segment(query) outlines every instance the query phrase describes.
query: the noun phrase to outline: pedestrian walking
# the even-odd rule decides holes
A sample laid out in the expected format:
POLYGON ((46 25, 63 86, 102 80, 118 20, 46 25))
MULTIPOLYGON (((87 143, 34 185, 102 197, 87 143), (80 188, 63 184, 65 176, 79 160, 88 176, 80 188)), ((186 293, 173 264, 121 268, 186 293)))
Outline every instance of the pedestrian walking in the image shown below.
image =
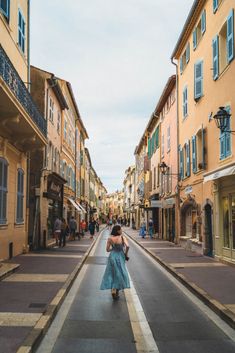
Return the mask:
POLYGON ((150 238, 153 239, 153 236, 154 226, 152 218, 150 218, 148 223, 149 233, 150 238))
POLYGON ((145 238, 146 232, 146 225, 144 220, 143 219, 141 223, 139 235, 143 238, 145 238))
POLYGON ((61 231, 59 240, 59 244, 60 248, 62 246, 64 247, 66 244, 66 237, 68 230, 68 226, 66 221, 63 217, 62 219, 61 224, 61 231))
POLYGON ((106 251, 110 253, 105 271, 102 280, 100 288, 102 290, 111 289, 111 294, 114 300, 119 298, 119 291, 126 288, 130 288, 130 284, 125 262, 128 258, 129 245, 127 239, 122 234, 122 230, 120 225, 115 225, 112 230, 111 235, 108 239, 106 245, 106 251))
POLYGON ((61 229, 61 225, 62 223, 60 217, 57 216, 57 217, 54 224, 54 234, 56 241, 56 245, 58 245, 58 242, 60 238, 61 229))
POLYGON ((110 231, 111 230, 113 222, 111 218, 109 220, 109 224, 108 222, 109 226, 110 231))
POLYGON ((99 220, 97 218, 96 223, 96 232, 99 232, 99 220))
POLYGON ((89 225, 90 239, 93 239, 93 237, 95 233, 96 222, 93 217, 90 221, 89 225))
POLYGON ((80 230, 82 237, 84 237, 86 228, 86 223, 84 219, 82 219, 80 223, 80 230))
POLYGON ((77 227, 77 223, 75 219, 74 220, 74 216, 73 215, 70 219, 69 224, 69 229, 70 235, 72 240, 75 240, 76 233, 77 227))

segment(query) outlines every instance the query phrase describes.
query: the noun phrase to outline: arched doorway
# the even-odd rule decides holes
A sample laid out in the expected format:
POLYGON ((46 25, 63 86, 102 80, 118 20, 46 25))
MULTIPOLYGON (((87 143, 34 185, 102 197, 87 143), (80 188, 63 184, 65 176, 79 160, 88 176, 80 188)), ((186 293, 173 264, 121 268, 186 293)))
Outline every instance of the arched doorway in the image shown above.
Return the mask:
POLYGON ((186 199, 181 207, 181 235, 190 238, 196 238, 197 234, 197 224, 198 206, 195 200, 190 196, 188 196, 187 201, 186 199))
POLYGON ((205 242, 206 244, 205 255, 209 256, 213 256, 213 243, 212 224, 212 209, 211 205, 207 203, 204 208, 205 216, 205 242))

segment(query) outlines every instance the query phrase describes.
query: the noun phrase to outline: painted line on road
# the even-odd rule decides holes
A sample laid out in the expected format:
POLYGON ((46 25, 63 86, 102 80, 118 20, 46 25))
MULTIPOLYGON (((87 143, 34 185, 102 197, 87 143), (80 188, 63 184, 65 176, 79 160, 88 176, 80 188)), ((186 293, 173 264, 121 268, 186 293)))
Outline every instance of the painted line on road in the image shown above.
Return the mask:
POLYGON ((159 350, 155 341, 151 330, 147 320, 142 306, 133 283, 129 273, 131 289, 124 289, 125 295, 128 309, 130 320, 136 344, 136 349, 138 353, 159 353, 159 350))
POLYGON ((224 334, 228 336, 231 340, 235 342, 235 330, 224 321, 213 311, 199 299, 190 291, 182 284, 170 273, 165 269, 149 254, 142 248, 140 247, 129 237, 130 242, 134 245, 136 245, 140 252, 144 255, 148 257, 149 259, 154 265, 159 270, 182 292, 183 296, 184 295, 190 299, 203 313, 205 313, 208 318, 218 327, 224 332, 224 334))

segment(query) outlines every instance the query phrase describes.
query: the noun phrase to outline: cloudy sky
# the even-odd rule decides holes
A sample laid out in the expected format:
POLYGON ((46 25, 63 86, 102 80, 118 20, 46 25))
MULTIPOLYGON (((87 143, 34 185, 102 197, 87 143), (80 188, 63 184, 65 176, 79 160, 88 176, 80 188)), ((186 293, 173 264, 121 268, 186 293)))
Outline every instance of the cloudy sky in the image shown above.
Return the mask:
POLYGON ((134 163, 134 150, 140 139, 147 123, 154 109, 169 76, 174 73, 174 68, 170 61, 170 57, 192 4, 194 0, 51 0, 31 0, 31 64, 52 72, 57 76, 64 78, 72 84, 82 119, 87 129, 89 136, 87 143, 94 167, 109 192, 122 188, 124 173, 128 166, 134 163))

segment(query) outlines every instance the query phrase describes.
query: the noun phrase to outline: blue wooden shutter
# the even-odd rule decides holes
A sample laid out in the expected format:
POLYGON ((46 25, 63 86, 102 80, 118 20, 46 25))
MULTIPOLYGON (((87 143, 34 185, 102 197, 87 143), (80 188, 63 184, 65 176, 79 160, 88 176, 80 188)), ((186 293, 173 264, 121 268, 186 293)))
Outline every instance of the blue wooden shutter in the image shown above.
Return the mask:
POLYGON ((18 10, 18 43, 23 53, 25 52, 25 21, 23 16, 20 10, 18 10))
POLYGON ((213 79, 216 80, 218 78, 219 74, 219 36, 217 35, 212 41, 213 59, 213 79))
POLYGON ((205 9, 204 9, 201 16, 201 33, 204 34, 206 30, 206 13, 205 9))
POLYGON ((179 163, 180 179, 183 180, 184 176, 184 170, 183 165, 184 167, 183 155, 183 151, 181 146, 179 146, 179 163))
POLYGON ((213 12, 215 13, 218 8, 218 0, 213 0, 213 12))
POLYGON ((195 135, 193 136, 192 137, 192 164, 193 172, 196 173, 197 171, 197 156, 196 141, 196 135, 195 135))
POLYGON ((206 166, 205 159, 205 130, 206 129, 202 128, 202 133, 201 131, 202 137, 202 167, 204 170, 206 166))
POLYGON ((183 115, 185 118, 188 114, 188 94, 187 87, 185 87, 183 91, 183 115))
POLYGON ((24 189, 24 175, 23 170, 18 170, 17 177, 17 203, 16 218, 16 222, 18 223, 23 222, 23 207, 24 189))
POLYGON ((193 49, 195 50, 197 46, 197 32, 196 27, 193 32, 193 49))
MULTIPOLYGON (((225 157, 226 157, 230 155, 231 155, 231 134, 230 132, 226 132, 226 130, 229 131, 230 131, 231 127, 230 129, 230 120, 229 118, 227 126, 225 131, 225 157)), ((228 113, 230 113, 230 107, 227 107, 225 108, 228 113)))
POLYGON ((225 132, 220 132, 220 159, 224 159, 226 155, 225 150, 225 132))
POLYGON ((10 16, 9 12, 10 6, 10 0, 0 0, 0 12, 2 12, 4 16, 8 19, 9 19, 9 14, 10 16))
POLYGON ((188 63, 190 59, 190 43, 188 42, 186 49, 186 63, 188 63))
POLYGON ((229 62, 233 59, 234 55, 234 10, 232 9, 227 19, 227 62, 229 62))
POLYGON ((191 170, 190 165, 190 142, 188 141, 186 145, 186 172, 188 178, 190 175, 191 170))
POLYGON ((1 158, 0 159, 0 224, 4 224, 7 222, 6 215, 7 201, 8 175, 8 165, 6 160, 1 158))
POLYGON ((201 61, 195 64, 194 81, 195 88, 194 91, 194 97, 195 99, 199 99, 202 95, 203 91, 203 62, 201 61))

